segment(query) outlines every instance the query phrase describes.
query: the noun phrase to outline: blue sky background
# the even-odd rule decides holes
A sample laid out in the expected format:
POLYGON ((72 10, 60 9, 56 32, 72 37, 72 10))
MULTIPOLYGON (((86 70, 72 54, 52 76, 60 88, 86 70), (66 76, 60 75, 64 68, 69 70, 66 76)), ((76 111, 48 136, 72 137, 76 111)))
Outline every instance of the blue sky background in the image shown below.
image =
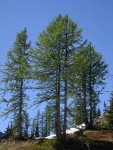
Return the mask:
MULTIPOLYGON (((29 38, 32 42, 32 46, 35 46, 35 42, 37 41, 39 33, 43 31, 48 24, 59 14, 65 15, 68 14, 73 21, 78 23, 79 28, 83 28, 83 34, 84 40, 87 39, 92 42, 93 46, 95 46, 96 50, 102 54, 104 59, 109 66, 108 68, 109 70, 109 74, 107 77, 106 81, 107 83, 106 88, 103 93, 101 96, 101 109, 103 106, 103 102, 108 100, 110 96, 110 93, 105 91, 109 91, 113 90, 113 77, 111 76, 113 73, 113 0, 0 0, 0 64, 2 64, 3 65, 6 59, 7 52, 10 50, 16 38, 16 34, 21 31, 25 26, 27 29, 29 38)), ((7 126, 9 119, 4 120, 2 117, 0 120, 0 131, 4 131, 7 126)), ((32 110, 31 112, 32 116, 34 115, 32 110)))

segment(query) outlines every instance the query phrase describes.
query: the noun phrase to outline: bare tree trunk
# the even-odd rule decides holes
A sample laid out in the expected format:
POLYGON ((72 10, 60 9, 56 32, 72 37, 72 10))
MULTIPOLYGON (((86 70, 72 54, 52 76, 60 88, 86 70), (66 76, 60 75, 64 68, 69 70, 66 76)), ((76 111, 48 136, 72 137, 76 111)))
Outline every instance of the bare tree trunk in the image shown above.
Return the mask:
MULTIPOLYGON (((68 88, 67 81, 67 65, 68 55, 68 51, 67 38, 67 32, 65 37, 66 39, 65 52, 65 58, 64 71, 64 78, 65 76, 64 81, 64 121, 63 132, 64 138, 66 138, 66 134, 67 124, 67 95, 68 91, 67 93, 68 88)), ((67 26, 66 29, 67 31, 67 26)))
POLYGON ((65 89, 64 102, 64 126, 63 133, 64 137, 66 137, 66 133, 67 125, 67 79, 65 82, 65 89))
POLYGON ((24 134, 25 138, 28 138, 28 126, 29 128, 28 121, 28 115, 29 114, 25 113, 25 133, 24 134))
POLYGON ((20 85, 21 83, 20 88, 20 97, 19 108, 19 112, 18 125, 18 130, 19 136, 18 134, 20 141, 22 138, 22 111, 23 97, 23 89, 22 91, 23 85, 23 80, 21 78, 21 82, 20 85))
POLYGON ((88 125, 88 121, 87 110, 87 106, 86 102, 87 104, 86 99, 86 87, 87 89, 86 84, 86 74, 84 72, 83 76, 84 80, 83 78, 83 115, 82 113, 83 117, 83 122, 81 123, 86 123, 84 124, 88 125))
POLYGON ((92 128, 92 89, 91 80, 92 82, 91 73, 91 63, 90 66, 90 72, 89 76, 90 74, 89 79, 90 77, 89 86, 89 97, 90 103, 89 101, 90 111, 90 117, 89 115, 90 119, 90 128, 92 128))
POLYGON ((60 115, 60 66, 59 64, 56 76, 56 119, 55 123, 56 129, 56 135, 58 142, 61 138, 61 128, 60 115))

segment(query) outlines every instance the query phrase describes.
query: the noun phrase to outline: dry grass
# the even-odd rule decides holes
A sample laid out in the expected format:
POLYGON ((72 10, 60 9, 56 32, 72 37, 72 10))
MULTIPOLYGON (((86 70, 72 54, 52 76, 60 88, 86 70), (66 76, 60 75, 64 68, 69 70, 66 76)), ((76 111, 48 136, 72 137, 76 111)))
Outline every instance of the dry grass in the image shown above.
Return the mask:
POLYGON ((53 146, 52 143, 51 143, 48 141, 43 142, 42 144, 38 144, 38 142, 36 141, 19 141, 21 142, 17 141, 12 141, 5 140, 4 142, 3 140, 0 144, 0 150, 53 150, 53 146))
POLYGON ((0 150, 24 150, 31 145, 31 143, 25 142, 9 141, 5 141, 1 143, 0 146, 0 150))
MULTIPOLYGON (((55 144, 55 140, 51 141, 53 140, 44 140, 43 142, 33 141, 34 140, 28 141, 22 141, 18 142, 20 141, 8 140, 1 140, 0 143, 0 150, 54 150, 53 145, 55 144)), ((88 131, 84 131, 81 133, 77 133, 70 136, 68 137, 74 139, 74 138, 83 139, 86 141, 90 142, 91 141, 101 141, 105 142, 103 141, 108 141, 113 143, 113 131, 105 130, 86 130, 88 131)))
POLYGON ((88 138, 89 139, 103 141, 108 141, 113 142, 113 131, 105 130, 99 130, 95 131, 97 130, 91 131, 93 130, 87 130, 89 131, 84 131, 83 135, 84 135, 86 139, 88 138))

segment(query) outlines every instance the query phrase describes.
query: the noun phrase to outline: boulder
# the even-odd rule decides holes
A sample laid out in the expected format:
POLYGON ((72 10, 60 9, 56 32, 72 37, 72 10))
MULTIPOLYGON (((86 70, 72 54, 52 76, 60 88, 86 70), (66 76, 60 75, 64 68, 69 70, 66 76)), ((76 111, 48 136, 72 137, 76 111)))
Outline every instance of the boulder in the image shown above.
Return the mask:
POLYGON ((96 129, 106 129, 108 123, 107 116, 106 118, 107 114, 105 114, 100 116, 99 116, 94 119, 93 122, 93 127, 96 129))

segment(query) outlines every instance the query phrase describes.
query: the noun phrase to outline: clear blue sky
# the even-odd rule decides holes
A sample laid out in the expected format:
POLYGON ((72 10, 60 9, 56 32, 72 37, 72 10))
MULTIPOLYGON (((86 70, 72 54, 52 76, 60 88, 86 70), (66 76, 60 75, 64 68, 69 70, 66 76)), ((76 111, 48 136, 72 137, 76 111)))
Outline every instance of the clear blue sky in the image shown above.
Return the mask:
MULTIPOLYGON (((0 0, 0 64, 4 64, 4 62, 6 58, 7 52, 9 51, 13 44, 15 40, 17 32, 20 32, 25 27, 27 27, 29 39, 30 40, 32 41, 32 46, 35 46, 35 42, 37 41, 38 35, 41 31, 42 32, 49 23, 53 19, 59 14, 65 15, 68 14, 73 21, 77 22, 79 27, 83 29, 83 33, 84 39, 87 39, 92 42, 93 46, 95 46, 96 50, 104 55, 103 56, 103 57, 105 61, 109 64, 109 75, 113 74, 113 19, 113 0, 0 0)), ((111 91, 113 87, 113 77, 112 79, 110 75, 106 80, 107 84, 105 91, 111 91)), ((4 121, 1 117, 0 122, 0 131, 4 131, 4 130, 7 126, 7 124, 8 120, 4 121)), ((110 93, 106 92, 102 92, 104 93, 101 96, 101 101, 102 101, 101 105, 103 105, 103 101, 109 99, 110 93)))

